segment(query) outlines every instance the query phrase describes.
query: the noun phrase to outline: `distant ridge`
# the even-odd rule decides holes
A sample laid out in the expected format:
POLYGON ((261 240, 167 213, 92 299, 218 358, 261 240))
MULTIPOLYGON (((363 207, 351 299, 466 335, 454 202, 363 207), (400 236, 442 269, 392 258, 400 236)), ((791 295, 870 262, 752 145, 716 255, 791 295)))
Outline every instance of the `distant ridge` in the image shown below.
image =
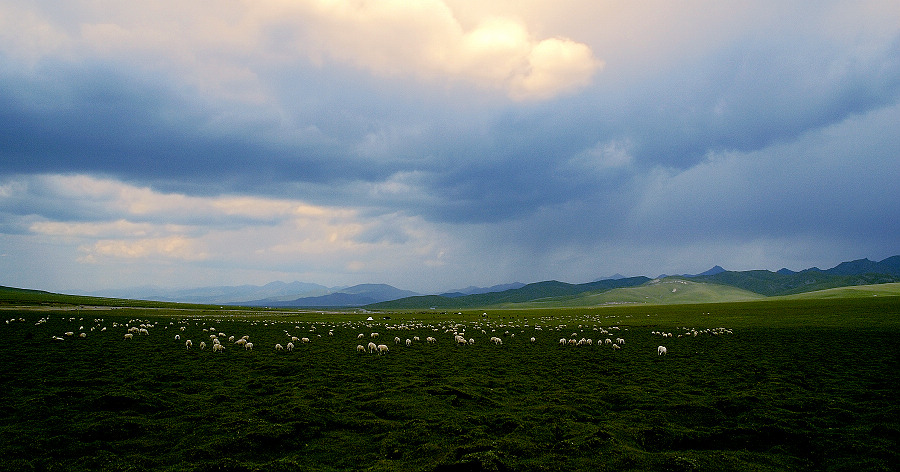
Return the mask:
POLYGON ((556 281, 547 281, 528 284, 518 288, 503 291, 454 297, 447 297, 438 295, 418 296, 368 305, 367 309, 400 309, 423 308, 462 308, 528 302, 540 299, 572 295, 592 291, 610 290, 616 288, 637 286, 649 282, 649 278, 641 276, 614 280, 610 279, 581 284, 572 284, 556 281))
MULTIPOLYGON (((571 284, 552 280, 528 284, 514 283, 482 287, 471 286, 437 295, 425 295, 384 284, 362 284, 349 287, 328 287, 314 283, 298 282, 272 282, 265 285, 217 286, 186 289, 167 289, 149 286, 128 289, 91 292, 76 292, 72 294, 122 299, 205 304, 286 307, 456 308, 536 302, 561 297, 578 298, 579 294, 594 293, 593 299, 600 300, 595 294, 618 288, 635 287, 650 281, 647 277, 626 277, 617 274, 585 284, 571 284)), ((764 296, 792 295, 812 291, 848 286, 900 282, 900 254, 876 262, 867 258, 844 262, 826 270, 813 267, 797 271, 784 268, 774 272, 766 270, 729 271, 718 265, 698 274, 674 276, 659 275, 656 280, 675 278, 733 287, 764 296)))
POLYGON ((711 268, 706 271, 691 277, 702 276, 710 276, 718 274, 727 271, 719 265, 715 265, 715 266, 711 268))
POLYGON ((268 299, 243 302, 242 305, 255 306, 282 307, 351 307, 367 305, 384 301, 420 295, 418 293, 407 290, 402 290, 386 284, 361 284, 342 289, 337 292, 324 295, 309 297, 303 297, 291 300, 274 300, 268 299))
MULTIPOLYGON (((387 301, 365 306, 370 309, 462 308, 488 306, 500 306, 519 303, 537 303, 543 300, 551 301, 555 299, 570 306, 575 302, 563 298, 581 299, 581 303, 588 304, 590 300, 599 300, 598 294, 620 288, 636 287, 660 280, 689 280, 693 282, 713 284, 740 289, 756 296, 771 296, 790 295, 839 287, 900 282, 900 256, 893 256, 879 262, 863 259, 842 263, 832 269, 822 270, 815 267, 798 272, 784 268, 776 272, 765 270, 729 271, 717 265, 702 273, 694 275, 670 276, 662 275, 652 280, 646 277, 637 277, 617 279, 607 279, 585 284, 569 284, 557 281, 548 281, 529 284, 516 289, 472 295, 462 295, 456 294, 419 296, 387 301)), ((719 296, 711 292, 710 297, 719 296)))
POLYGON ((490 287, 480 287, 470 286, 463 289, 453 290, 446 293, 440 294, 440 296, 451 297, 453 298, 461 296, 478 294, 503 291, 507 290, 521 288, 527 284, 516 282, 515 283, 495 285, 490 287))

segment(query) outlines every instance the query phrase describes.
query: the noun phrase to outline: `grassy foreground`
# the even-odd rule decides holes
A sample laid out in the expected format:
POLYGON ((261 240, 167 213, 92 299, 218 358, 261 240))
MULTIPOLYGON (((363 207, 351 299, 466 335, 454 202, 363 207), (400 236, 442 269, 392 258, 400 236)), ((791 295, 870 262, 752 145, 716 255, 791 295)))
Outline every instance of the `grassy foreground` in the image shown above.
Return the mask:
POLYGON ((155 309, 7 309, 0 311, 0 364, 4 373, 0 390, 0 455, 7 470, 323 470, 537 470, 895 470, 900 460, 900 297, 872 297, 849 299, 791 300, 720 304, 494 311, 453 314, 430 312, 366 316, 349 313, 278 314, 155 309), (369 343, 372 333, 391 350, 383 356, 357 352, 357 345, 369 343), (310 343, 296 342, 292 352, 274 350, 292 337, 309 337, 310 343), (251 352, 227 339, 245 336, 255 345, 251 352), (592 339, 593 345, 559 345, 560 339, 592 339), (210 335, 220 339, 226 351, 213 354, 210 335), (473 345, 456 345, 453 332, 475 340, 473 345), (148 332, 124 339, 127 330, 142 327, 148 332), (619 350, 601 341, 625 339, 619 350), (669 354, 657 356, 658 345, 666 345, 669 354))

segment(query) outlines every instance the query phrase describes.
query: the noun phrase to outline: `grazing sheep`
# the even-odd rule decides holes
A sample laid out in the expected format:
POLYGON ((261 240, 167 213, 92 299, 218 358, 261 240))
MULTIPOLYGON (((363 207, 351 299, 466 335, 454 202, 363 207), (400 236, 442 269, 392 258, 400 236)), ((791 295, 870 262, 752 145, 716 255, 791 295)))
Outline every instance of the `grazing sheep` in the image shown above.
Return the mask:
POLYGON ((131 339, 133 338, 133 334, 129 333, 127 333, 124 335, 124 339, 131 339))
POLYGON ((366 351, 365 347, 362 345, 358 345, 356 349, 358 353, 365 353, 366 351))
POLYGON ((74 336, 74 332, 70 331, 69 332, 65 332, 64 335, 67 336, 74 336))
POLYGON ((530 340, 531 343, 537 342, 536 341, 535 337, 531 337, 530 340))
POLYGON ((290 352, 291 351, 294 349, 294 344, 291 342, 289 342, 286 346, 286 350, 290 352))
POLYGON ((614 350, 618 350, 621 349, 620 345, 618 344, 613 344, 612 347, 614 350))
POLYGON ((190 349, 192 346, 192 342, 189 338, 185 343, 186 349, 190 349))
POLYGON ((285 349, 284 348, 280 343, 277 343, 275 346, 275 350, 277 351, 281 351, 285 349))
POLYGON ((363 333, 360 333, 357 337, 357 339, 363 339, 365 337, 363 333))
POLYGON ((566 338, 562 338, 559 340, 559 344, 561 345, 565 345, 567 344, 567 340, 566 338))
POLYGON ((395 337, 394 340, 395 344, 400 344, 401 340, 399 337, 395 337))
POLYGON ((176 334, 175 336, 175 340, 177 341, 181 339, 180 337, 181 336, 176 334))
POLYGON ((474 338, 470 338, 468 341, 469 346, 470 345, 473 345, 475 342, 474 338))
POLYGON ((310 343, 310 339, 306 337, 302 337, 304 338, 301 338, 301 342, 304 343, 310 343))
POLYGON ((413 339, 413 341, 417 342, 421 341, 420 340, 419 336, 414 336, 413 339))
POLYGON ((246 351, 247 350, 252 350, 253 348, 253 343, 252 343, 249 342, 244 345, 246 351))
POLYGON ((429 343, 436 343, 436 338, 432 337, 426 337, 426 342, 429 343))
POLYGON ((378 349, 377 345, 373 342, 369 342, 367 345, 367 350, 369 353, 373 353, 374 352, 378 349))
POLYGON ((658 346, 658 355, 666 355, 667 353, 667 348, 664 346, 658 346))
POLYGON ((206 344, 205 342, 201 342, 200 344, 200 348, 201 350, 205 349, 207 345, 206 344))
POLYGON ((611 338, 607 338, 604 340, 604 344, 612 344, 613 342, 611 338))
POLYGON ((625 343, 625 340, 622 338, 616 338, 615 343, 620 345, 625 343))
POLYGON ((237 339, 239 340, 235 341, 235 344, 240 345, 245 345, 247 342, 247 340, 242 338, 243 339, 237 339))
POLYGON ((405 341, 406 346, 408 347, 412 345, 412 340, 407 338, 405 341))
POLYGON ((382 344, 377 346, 377 350, 379 355, 387 353, 389 350, 387 345, 382 344))
POLYGON ((223 345, 219 343, 217 344, 213 344, 213 352, 224 352, 225 349, 223 345))
POLYGON ((371 334, 370 332, 370 337, 372 338, 376 338, 380 335, 376 332, 372 332, 371 334))

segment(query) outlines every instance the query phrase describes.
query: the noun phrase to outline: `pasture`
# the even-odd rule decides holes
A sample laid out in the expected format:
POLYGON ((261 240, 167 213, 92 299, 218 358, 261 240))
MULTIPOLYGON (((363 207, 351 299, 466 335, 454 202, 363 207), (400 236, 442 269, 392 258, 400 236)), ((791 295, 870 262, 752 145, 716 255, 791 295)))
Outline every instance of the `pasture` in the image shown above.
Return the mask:
POLYGON ((876 297, 861 299, 793 300, 697 305, 608 307, 592 309, 481 310, 457 314, 435 312, 375 314, 333 313, 286 314, 206 310, 14 308, 1 310, 0 456, 7 470, 187 470, 206 471, 281 470, 566 471, 577 470, 895 470, 900 462, 900 297, 876 297), (385 355, 357 352, 357 346, 372 341, 389 347, 385 355), (275 344, 287 345, 293 337, 310 339, 309 343, 294 341, 294 351, 275 351, 275 344), (234 343, 244 335, 255 347, 250 351, 234 343), (226 350, 212 353, 212 337, 218 338, 226 350), (475 344, 457 344, 456 333, 475 344), (656 354, 659 345, 668 347, 666 356, 656 354), (135 327, 132 340, 123 336, 135 327))

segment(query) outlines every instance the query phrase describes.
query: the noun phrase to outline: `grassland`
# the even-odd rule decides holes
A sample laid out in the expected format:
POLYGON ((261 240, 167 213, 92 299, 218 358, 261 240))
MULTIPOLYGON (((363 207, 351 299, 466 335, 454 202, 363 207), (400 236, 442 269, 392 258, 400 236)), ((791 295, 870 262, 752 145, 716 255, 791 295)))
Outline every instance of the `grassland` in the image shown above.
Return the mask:
POLYGON ((373 470, 539 470, 895 470, 900 460, 900 296, 879 296, 752 301, 737 303, 618 306, 595 308, 541 308, 458 312, 357 313, 276 313, 216 309, 209 307, 87 309, 54 303, 33 309, 10 306, 0 312, 0 362, 4 373, 0 387, 0 455, 7 470, 373 470), (386 355, 358 354, 355 346, 369 342, 372 331, 391 349, 386 355), (198 349, 212 334, 223 340, 225 353, 198 349), (275 343, 286 345, 291 336, 311 338, 290 352, 274 351, 275 343), (227 339, 247 335, 255 349, 248 352, 227 339), (559 339, 593 339, 594 345, 560 346, 559 339), (142 325, 148 334, 124 340, 127 329, 142 325), (475 340, 474 345, 455 345, 453 331, 475 340), (623 337, 621 350, 595 341, 623 337), (658 357, 656 346, 666 344, 669 354, 658 357), (394 336, 419 342, 394 344, 394 336), (490 336, 501 337, 502 346, 488 342, 490 336), (193 339, 193 349, 185 349, 184 339, 193 339))

